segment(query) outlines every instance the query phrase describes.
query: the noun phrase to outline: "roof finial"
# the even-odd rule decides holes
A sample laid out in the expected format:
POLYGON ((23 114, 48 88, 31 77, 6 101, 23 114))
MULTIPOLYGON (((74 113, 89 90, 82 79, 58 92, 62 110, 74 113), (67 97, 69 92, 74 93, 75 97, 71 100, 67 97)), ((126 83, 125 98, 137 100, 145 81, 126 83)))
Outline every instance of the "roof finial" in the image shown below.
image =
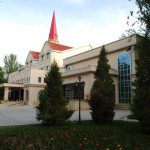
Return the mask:
POLYGON ((51 25, 49 36, 48 40, 55 43, 60 43, 58 41, 58 37, 56 23, 55 12, 54 10, 53 15, 51 25))

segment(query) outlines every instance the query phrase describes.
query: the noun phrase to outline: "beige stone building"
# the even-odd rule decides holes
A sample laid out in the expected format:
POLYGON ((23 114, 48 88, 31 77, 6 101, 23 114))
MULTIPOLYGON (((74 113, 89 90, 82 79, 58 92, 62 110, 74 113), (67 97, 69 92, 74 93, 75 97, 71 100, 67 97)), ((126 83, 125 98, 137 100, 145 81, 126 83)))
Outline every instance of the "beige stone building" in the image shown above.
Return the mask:
MULTIPOLYGON (((93 74, 96 69, 99 54, 102 47, 93 48, 89 45, 77 48, 73 48, 69 46, 63 45, 58 42, 58 37, 57 33, 55 13, 53 15, 51 27, 48 40, 44 44, 40 52, 30 51, 27 57, 25 62, 25 66, 17 71, 9 75, 9 79, 8 83, 1 84, 0 87, 4 87, 4 100, 23 100, 24 104, 34 105, 38 103, 38 96, 40 91, 44 88, 45 84, 44 80, 45 78, 45 74, 49 71, 51 64, 54 60, 59 64, 60 70, 62 74, 64 93, 65 97, 69 100, 69 107, 72 109, 77 109, 78 105, 76 98, 76 94, 77 90, 75 84, 78 79, 79 74, 82 77, 81 82, 84 80, 85 84, 82 97, 85 101, 82 102, 82 109, 88 108, 86 100, 90 93, 91 88, 94 80, 94 76, 93 74)), ((106 50, 108 51, 108 55, 107 55, 111 68, 109 72, 114 80, 115 100, 116 105, 127 105, 131 103, 132 99, 132 82, 135 78, 135 59, 139 56, 135 46, 139 37, 135 34, 134 36, 119 40, 105 45, 106 50)))

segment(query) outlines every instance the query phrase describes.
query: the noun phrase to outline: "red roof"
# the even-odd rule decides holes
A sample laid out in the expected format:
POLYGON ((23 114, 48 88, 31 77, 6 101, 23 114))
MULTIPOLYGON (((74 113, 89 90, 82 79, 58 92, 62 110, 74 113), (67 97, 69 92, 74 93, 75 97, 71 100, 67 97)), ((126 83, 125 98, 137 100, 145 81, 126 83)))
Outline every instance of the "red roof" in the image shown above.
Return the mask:
POLYGON ((60 43, 54 43, 49 41, 48 43, 50 47, 54 50, 62 51, 67 50, 73 48, 68 46, 67 46, 59 44, 60 43))
POLYGON ((38 59, 39 59, 39 52, 33 51, 31 51, 31 55, 32 53, 33 58, 38 59))
POLYGON ((53 12, 53 15, 51 25, 49 36, 49 40, 57 40, 58 42, 58 37, 56 23, 55 12, 53 12))

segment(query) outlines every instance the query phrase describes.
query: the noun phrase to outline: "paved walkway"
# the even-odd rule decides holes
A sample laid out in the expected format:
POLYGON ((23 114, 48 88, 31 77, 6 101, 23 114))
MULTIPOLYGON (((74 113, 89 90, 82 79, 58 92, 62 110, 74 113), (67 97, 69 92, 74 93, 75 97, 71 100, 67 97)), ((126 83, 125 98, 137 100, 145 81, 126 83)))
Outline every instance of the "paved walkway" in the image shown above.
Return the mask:
MULTIPOLYGON (((35 124, 40 123, 40 122, 36 120, 36 109, 34 107, 26 105, 22 106, 8 106, 5 104, 0 104, 0 126, 7 126, 18 125, 35 124)), ((128 110, 116 110, 115 113, 116 111, 115 115, 114 120, 123 120, 127 117, 126 116, 130 114, 130 111, 128 110)), ((91 118, 90 111, 88 110, 83 110, 85 111, 81 111, 81 120, 91 120, 91 118)), ((76 110, 70 119, 70 120, 74 121, 78 120, 78 116, 79 112, 77 111, 76 110)))

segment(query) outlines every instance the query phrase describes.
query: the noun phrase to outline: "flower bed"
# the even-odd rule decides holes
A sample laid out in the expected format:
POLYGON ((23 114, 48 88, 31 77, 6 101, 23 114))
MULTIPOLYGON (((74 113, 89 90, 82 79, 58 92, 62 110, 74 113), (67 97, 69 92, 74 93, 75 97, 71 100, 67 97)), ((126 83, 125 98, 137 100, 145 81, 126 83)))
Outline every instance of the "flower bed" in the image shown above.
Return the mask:
POLYGON ((82 124, 72 123, 66 124, 60 127, 47 127, 38 125, 34 125, 11 128, 0 128, 0 150, 145 150, 150 147, 150 144, 148 145, 150 139, 150 135, 145 135, 136 132, 138 127, 137 128, 137 123, 115 122, 115 123, 104 125, 98 125, 91 123, 80 123, 82 124), (144 141, 141 140, 145 137, 144 141))

